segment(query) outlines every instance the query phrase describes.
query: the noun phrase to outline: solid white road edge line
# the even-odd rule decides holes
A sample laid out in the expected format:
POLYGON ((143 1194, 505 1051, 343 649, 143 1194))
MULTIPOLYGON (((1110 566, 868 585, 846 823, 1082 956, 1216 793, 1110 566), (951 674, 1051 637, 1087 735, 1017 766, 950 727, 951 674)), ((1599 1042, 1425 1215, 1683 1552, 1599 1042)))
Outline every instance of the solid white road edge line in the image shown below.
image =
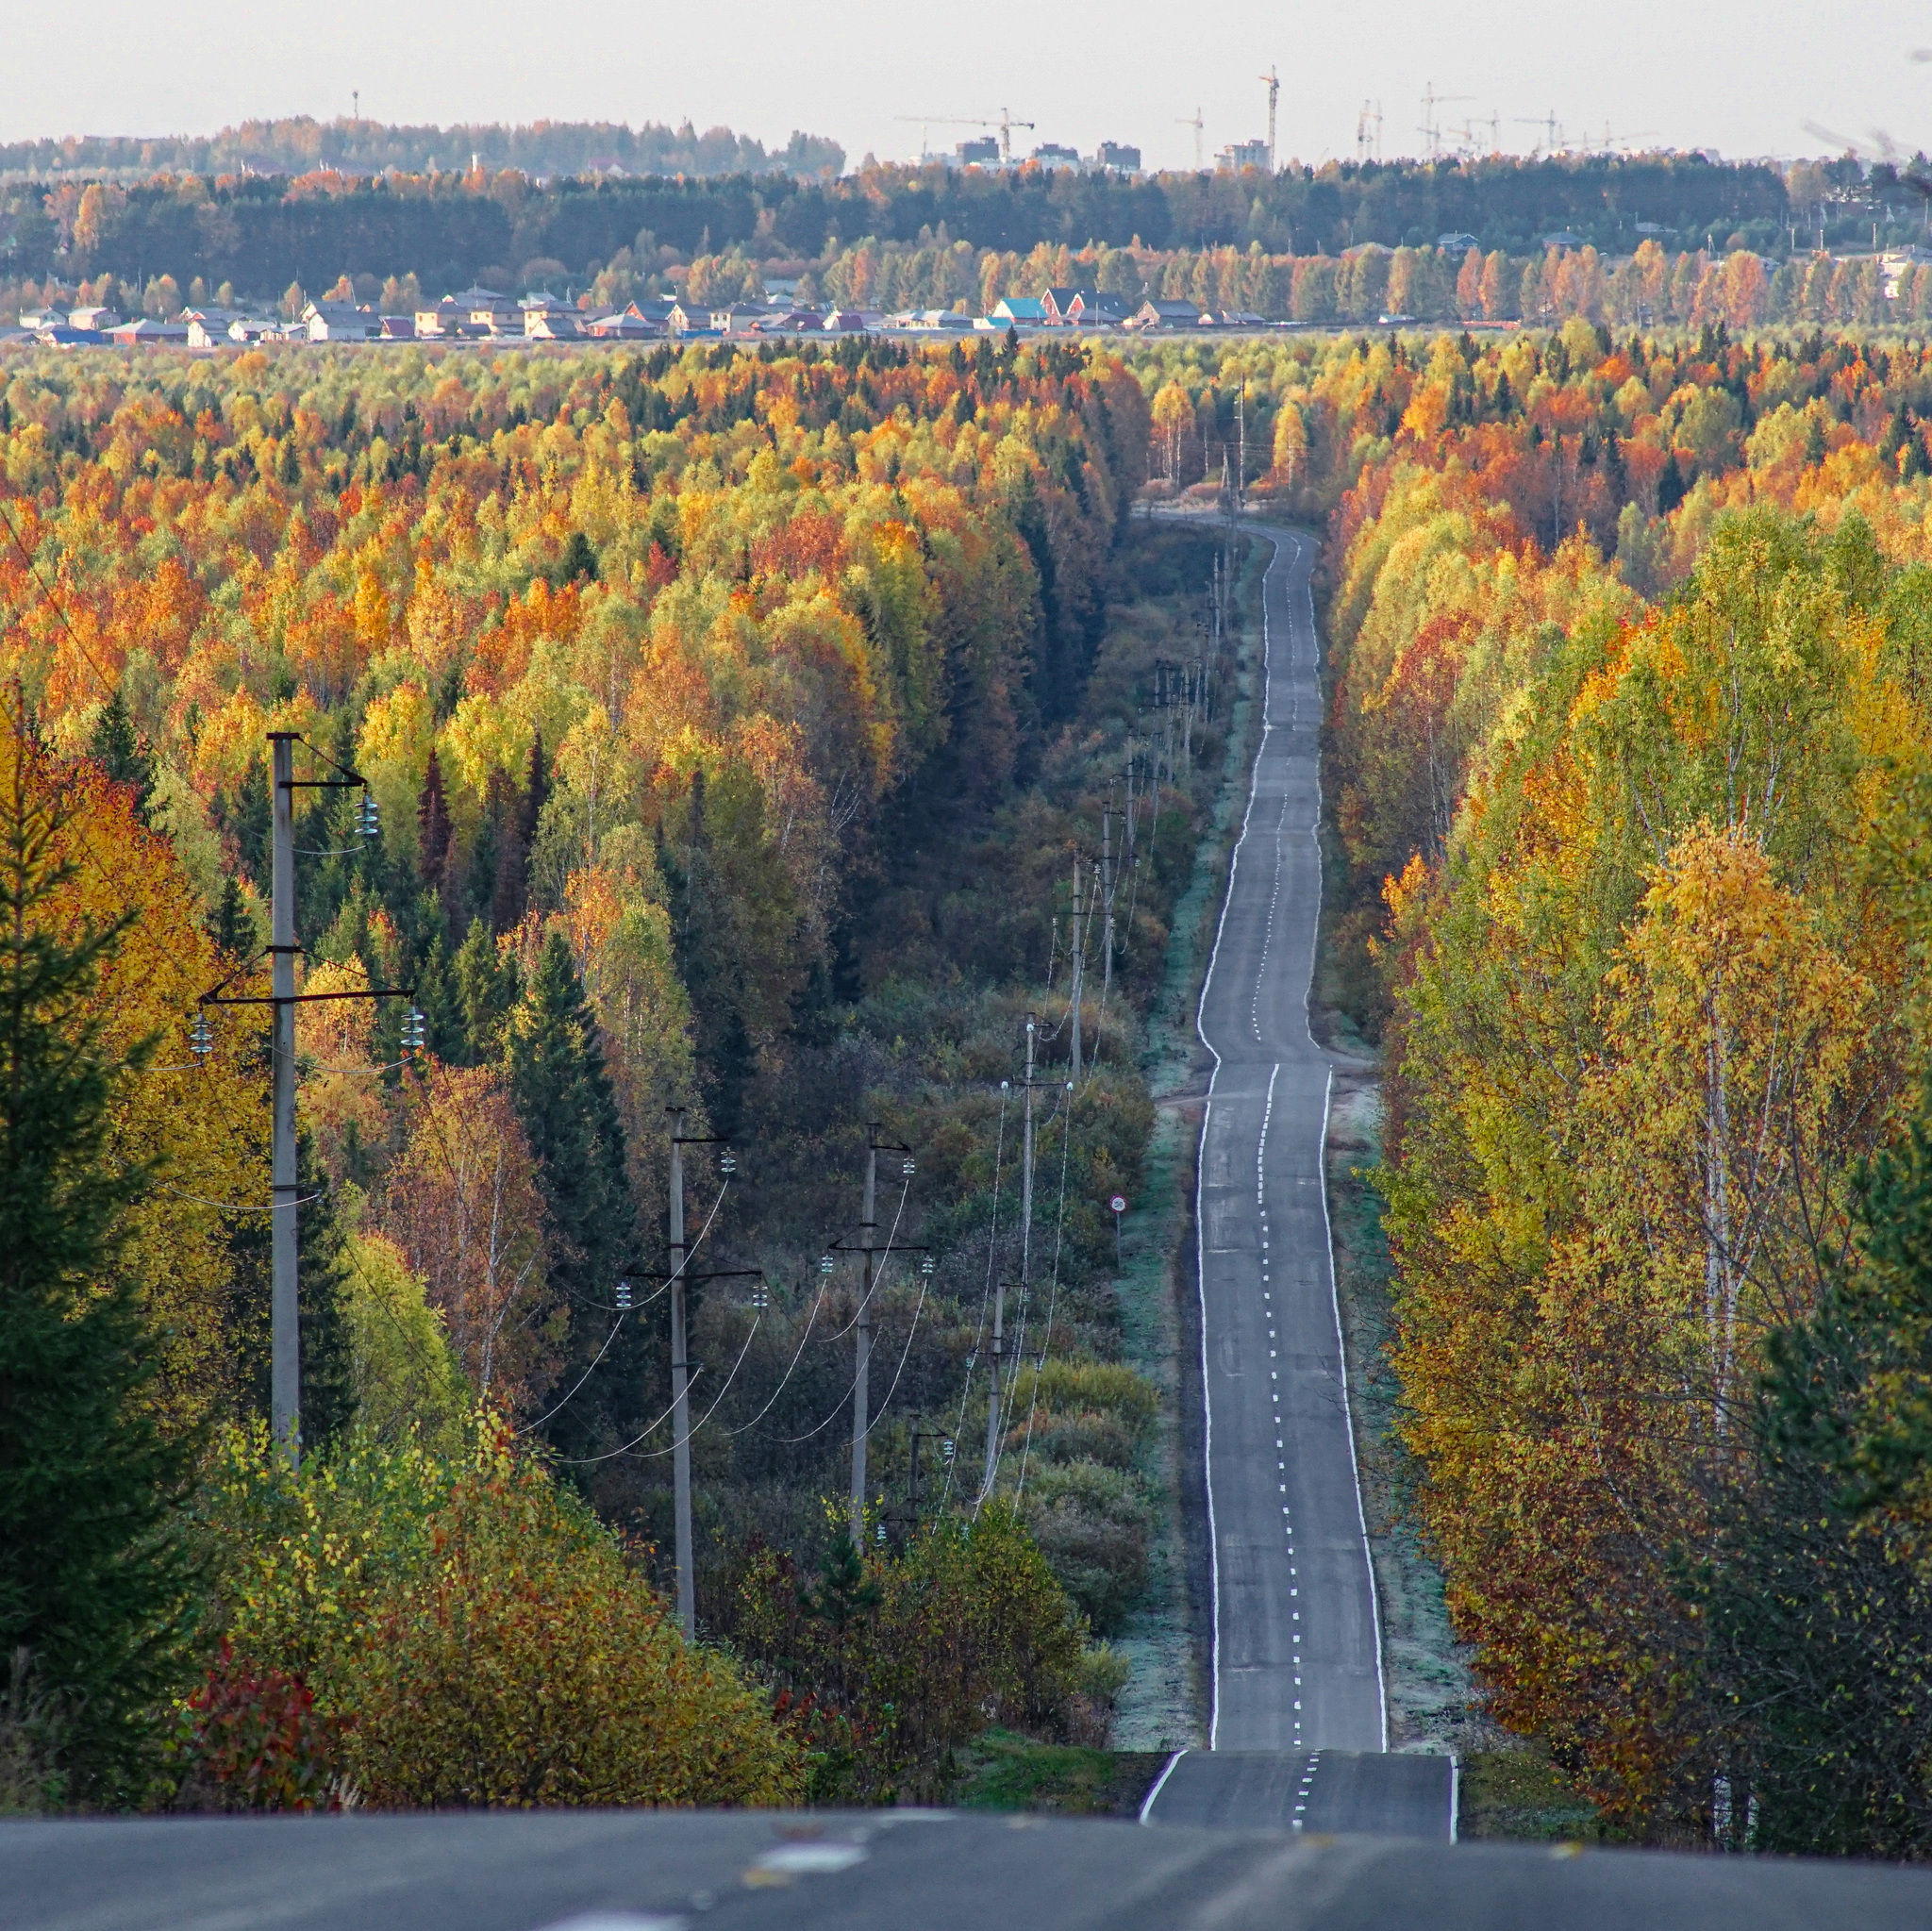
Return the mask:
POLYGON ((1151 1814, 1155 1803, 1178 1762, 1188 1752, 1187 1746, 1183 1746, 1173 1753, 1143 1802, 1139 1813, 1138 1822, 1143 1826, 1151 1824, 1151 1814))

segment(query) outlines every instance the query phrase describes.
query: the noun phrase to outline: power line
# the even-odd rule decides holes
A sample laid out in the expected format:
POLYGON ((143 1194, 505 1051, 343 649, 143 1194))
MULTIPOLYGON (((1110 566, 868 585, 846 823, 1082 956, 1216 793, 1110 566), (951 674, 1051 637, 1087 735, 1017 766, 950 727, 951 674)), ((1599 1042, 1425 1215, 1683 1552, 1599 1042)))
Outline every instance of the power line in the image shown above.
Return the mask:
POLYGON ((984 1332, 992 1288, 997 1251, 997 1233, 1004 1145, 1004 1130, 1009 1094, 1009 1081, 1001 1081, 1001 1106, 996 1151, 995 1176, 989 1233, 987 1279, 983 1290, 982 1304, 975 1331, 974 1351, 970 1356, 961 1391, 959 1412, 954 1434, 956 1453, 949 1460, 940 1506, 942 1512, 949 1499, 954 1469, 958 1459, 957 1444, 962 1437, 964 1413, 969 1397, 974 1366, 984 1332))
POLYGON ((1015 1490, 1016 1506, 1024 1492, 1040 1385, 1046 1351, 1050 1346, 1057 1303, 1058 1278, 1060 1267, 1068 1167, 1071 1141, 1072 1109, 1070 1105, 1063 1138, 1063 1159, 1048 1313, 1040 1360, 1036 1363, 1035 1377, 1030 1394, 1028 1418, 1021 1469, 1015 1490))

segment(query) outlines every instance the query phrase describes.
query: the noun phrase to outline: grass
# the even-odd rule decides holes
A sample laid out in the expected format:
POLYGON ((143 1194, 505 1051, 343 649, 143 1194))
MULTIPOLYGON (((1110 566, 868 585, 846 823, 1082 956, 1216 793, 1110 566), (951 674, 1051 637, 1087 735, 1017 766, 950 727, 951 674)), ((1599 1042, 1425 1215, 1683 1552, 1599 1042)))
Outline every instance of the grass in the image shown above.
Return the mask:
POLYGON ((1465 1840, 1607 1840, 1608 1834, 1589 1800, 1577 1792, 1548 1756, 1534 1747, 1477 1750, 1461 1762, 1459 1789, 1459 1837, 1465 1840))
POLYGON ((1166 1761, 1169 1753, 1112 1751, 1037 1742, 997 1728, 984 1733, 966 1755, 953 1801, 961 1807, 1005 1811, 1039 1811, 1073 1815, 1133 1817, 1166 1761))

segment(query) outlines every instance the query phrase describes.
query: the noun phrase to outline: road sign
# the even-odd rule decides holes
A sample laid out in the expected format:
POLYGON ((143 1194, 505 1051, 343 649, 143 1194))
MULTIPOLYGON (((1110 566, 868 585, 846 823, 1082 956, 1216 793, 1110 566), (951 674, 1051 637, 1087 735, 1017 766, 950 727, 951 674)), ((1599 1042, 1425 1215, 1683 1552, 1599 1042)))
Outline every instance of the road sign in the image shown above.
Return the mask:
POLYGON ((1124 1212, 1128 1204, 1124 1196, 1116 1193, 1109 1201, 1110 1210, 1117 1216, 1124 1212))
POLYGON ((1128 1203, 1124 1195, 1117 1193, 1110 1197, 1108 1204, 1116 1222, 1116 1254, 1117 1271, 1124 1266, 1123 1256, 1121 1217, 1126 1209, 1128 1203))

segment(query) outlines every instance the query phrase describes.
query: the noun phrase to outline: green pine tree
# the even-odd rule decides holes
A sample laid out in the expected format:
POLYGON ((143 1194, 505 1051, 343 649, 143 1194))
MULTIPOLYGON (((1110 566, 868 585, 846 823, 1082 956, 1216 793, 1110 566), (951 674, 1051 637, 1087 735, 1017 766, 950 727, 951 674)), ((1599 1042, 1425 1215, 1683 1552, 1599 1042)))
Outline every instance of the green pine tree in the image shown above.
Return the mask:
POLYGON ((125 1208, 150 1181, 152 1170, 115 1165, 108 1157, 109 1113, 116 1083, 83 1007, 126 921, 85 931, 71 941, 54 935, 50 900, 66 875, 53 849, 59 821, 20 757, 0 795, 0 1684, 9 1688, 24 1660, 61 1715, 60 1759, 68 1801, 122 1802, 138 1787, 148 1732, 143 1714, 175 1679, 185 1569, 174 1526, 192 1470, 192 1445, 162 1436, 145 1396, 156 1369, 136 1281, 120 1264, 125 1208))

